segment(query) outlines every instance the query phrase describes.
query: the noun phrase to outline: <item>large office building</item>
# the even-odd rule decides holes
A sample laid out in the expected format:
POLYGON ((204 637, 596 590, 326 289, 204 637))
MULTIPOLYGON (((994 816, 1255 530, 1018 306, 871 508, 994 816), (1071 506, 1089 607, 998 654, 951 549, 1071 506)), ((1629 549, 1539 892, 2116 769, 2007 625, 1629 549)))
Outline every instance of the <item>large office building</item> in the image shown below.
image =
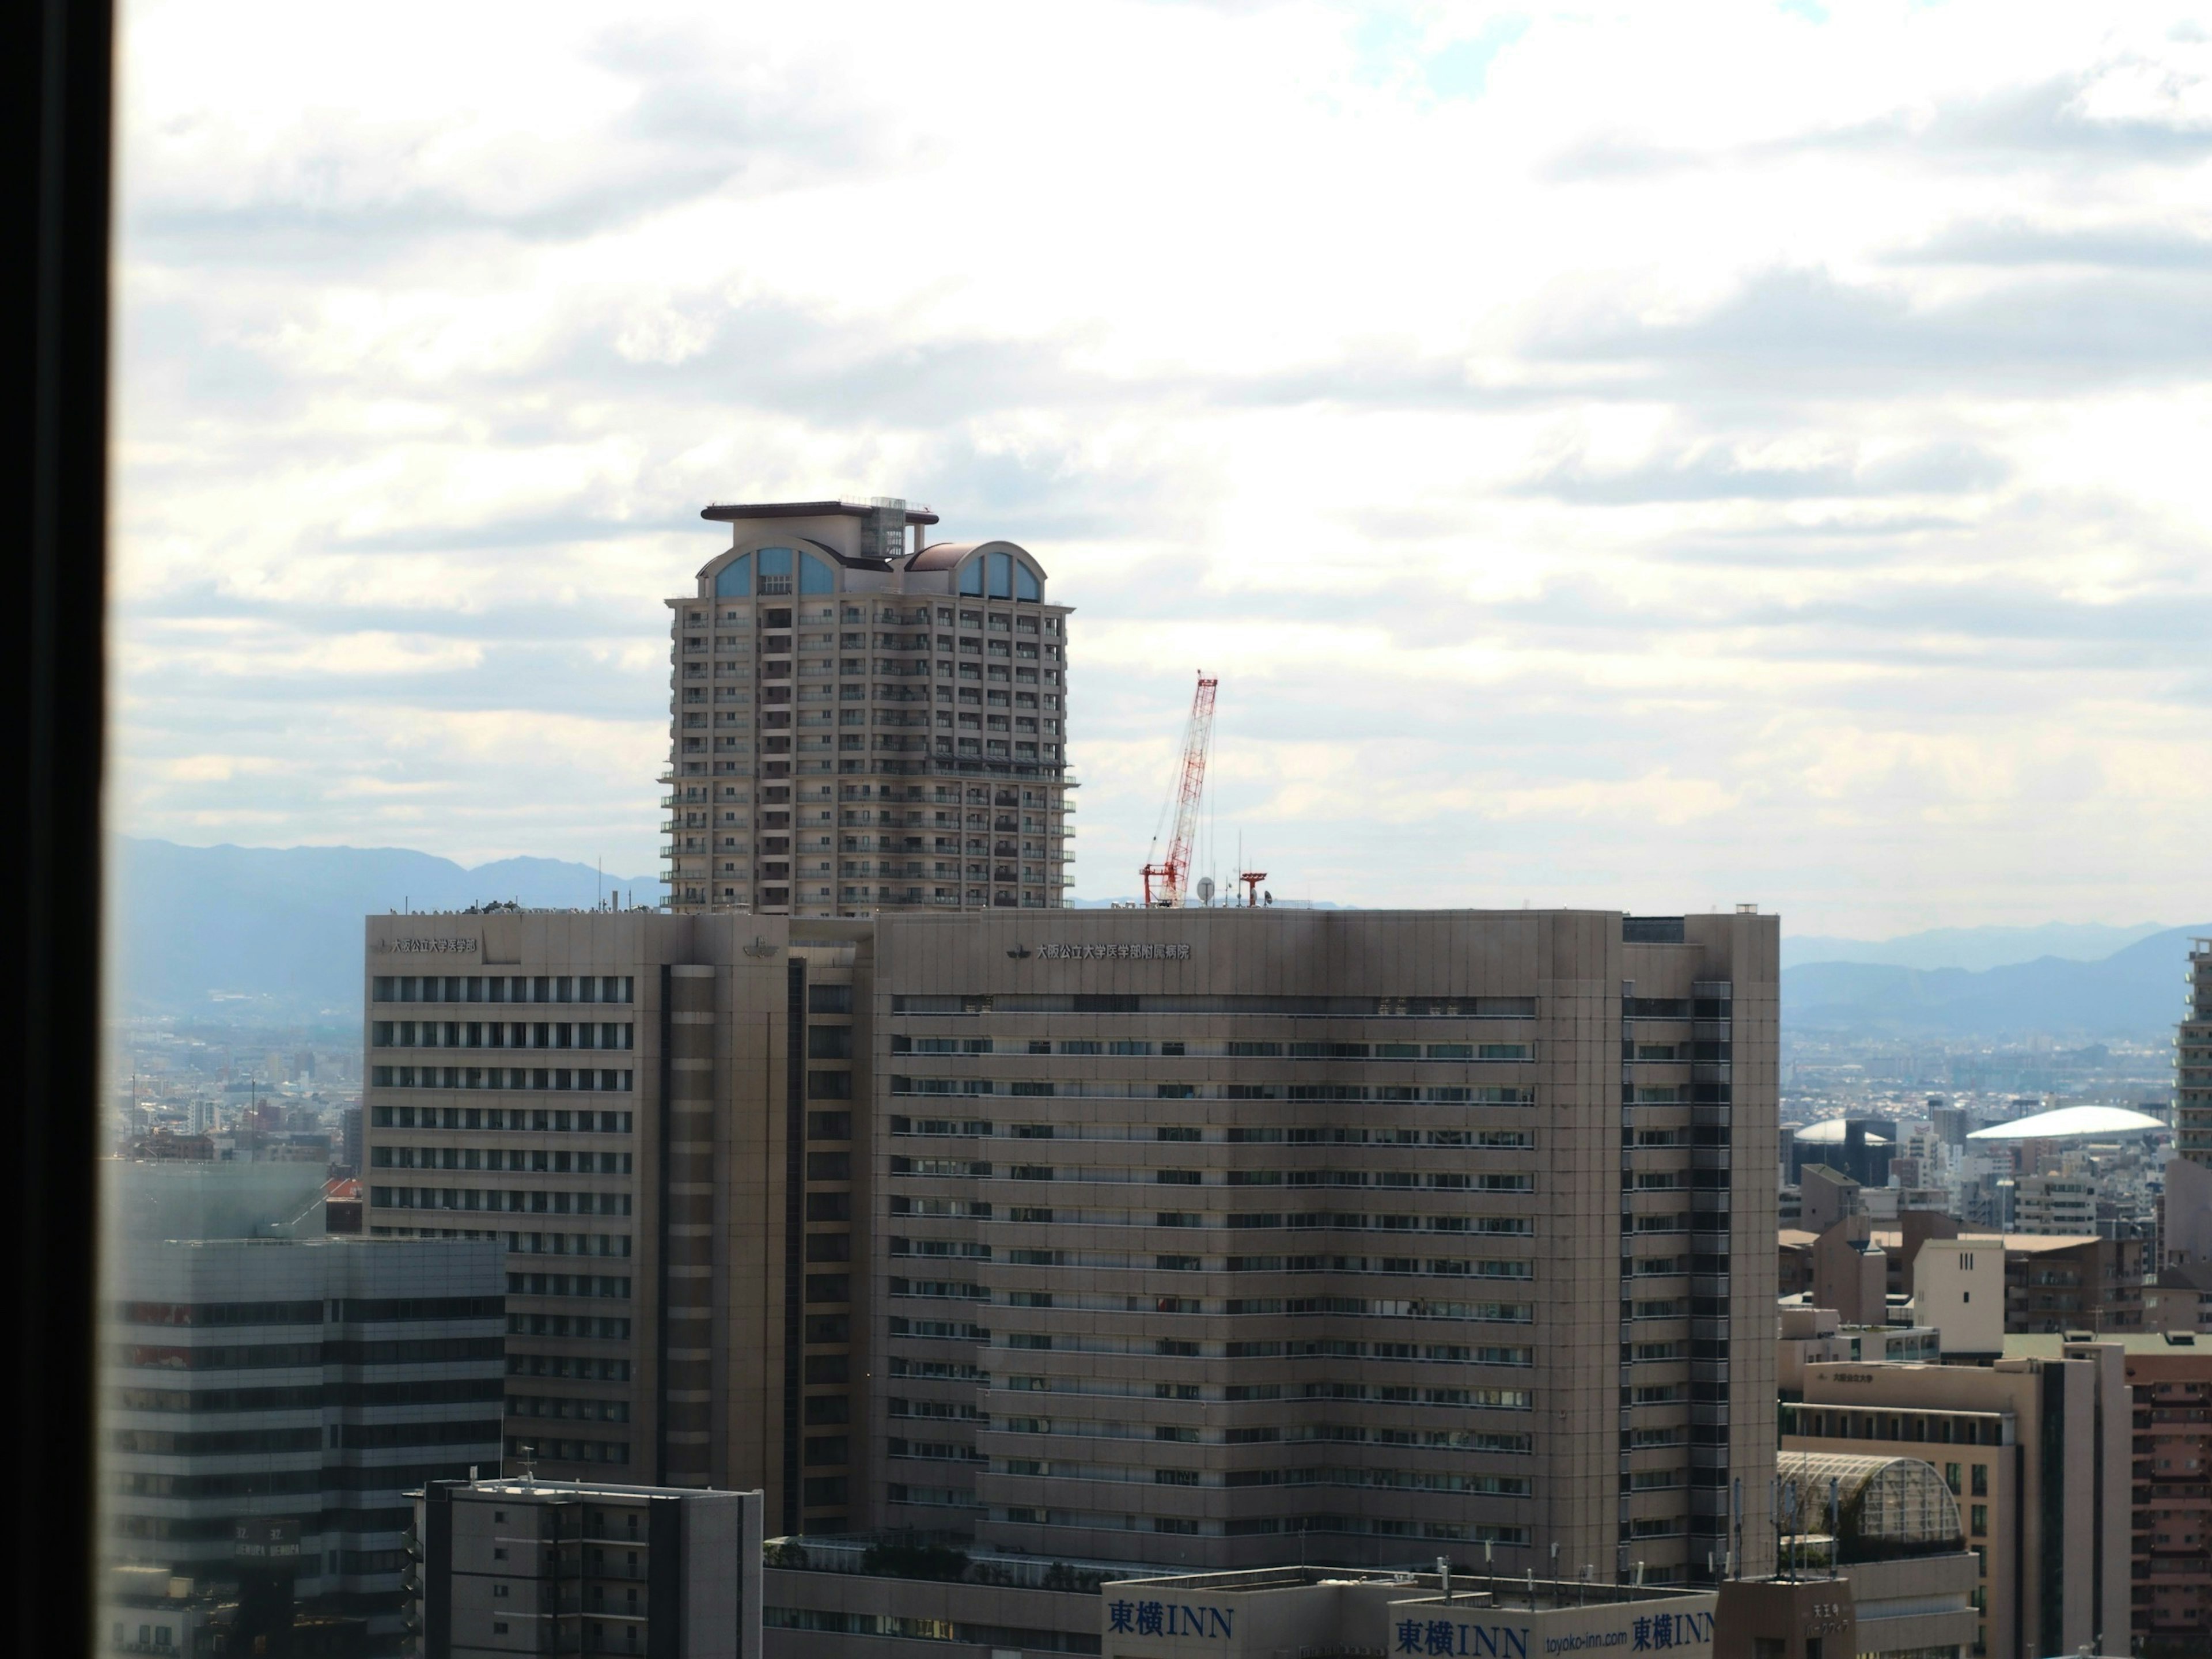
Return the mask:
POLYGON ((1490 1555, 1499 1569, 1698 1581, 1729 1555, 1762 1571, 1774 1431, 1776 920, 1752 914, 1661 918, 1571 911, 1370 913, 1205 908, 1006 913, 806 920, 738 913, 538 913, 370 917, 367 933, 370 1231, 495 1237, 507 1251, 509 1450, 532 1444, 546 1475, 763 1490, 775 1532, 952 1534, 986 1548, 1210 1571, 1322 1558, 1351 1565, 1490 1555))
POLYGON ((670 599, 672 682, 665 876, 672 909, 845 917, 886 909, 1058 908, 1066 876, 1066 607, 1046 603, 1046 574, 1031 553, 1007 540, 922 543, 935 514, 896 500, 709 506, 702 516, 732 526, 732 544, 699 569, 693 592, 670 599))
MULTIPOLYGON (((396 1651, 403 1613, 404 1538, 411 1521, 406 1491, 426 1480, 498 1468, 505 1315, 500 1251, 489 1242, 252 1241, 133 1243, 116 1261, 104 1413, 107 1560, 161 1570, 185 1586, 255 1582, 241 1616, 290 1617, 265 1605, 272 1595, 298 1612, 360 1622, 372 1651, 396 1651)), ((137 1615, 117 1612, 118 1642, 126 1645, 137 1615)))

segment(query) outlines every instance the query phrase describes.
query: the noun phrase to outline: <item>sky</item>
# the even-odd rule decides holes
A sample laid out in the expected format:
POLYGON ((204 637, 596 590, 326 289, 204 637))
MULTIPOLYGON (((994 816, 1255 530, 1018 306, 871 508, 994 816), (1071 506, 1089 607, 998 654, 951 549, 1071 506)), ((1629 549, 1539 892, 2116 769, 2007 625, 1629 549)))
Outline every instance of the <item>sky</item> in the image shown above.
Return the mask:
POLYGON ((532 854, 653 872, 669 697, 665 607, 728 537, 697 515, 708 501, 896 495, 931 504, 946 538, 1009 538, 1036 555, 1070 623, 1078 897, 1127 896, 1158 829, 1196 672, 1221 678, 1200 867, 1266 869, 1276 896, 1365 905, 1583 905, 1659 913, 1758 902, 1796 930, 1856 936, 1996 923, 2194 921, 2212 907, 2212 37, 2184 7, 1893 3, 1520 8, 1132 0, 777 7, 125 0, 118 362, 114 821, 125 832, 198 844, 407 846, 471 862, 532 854))

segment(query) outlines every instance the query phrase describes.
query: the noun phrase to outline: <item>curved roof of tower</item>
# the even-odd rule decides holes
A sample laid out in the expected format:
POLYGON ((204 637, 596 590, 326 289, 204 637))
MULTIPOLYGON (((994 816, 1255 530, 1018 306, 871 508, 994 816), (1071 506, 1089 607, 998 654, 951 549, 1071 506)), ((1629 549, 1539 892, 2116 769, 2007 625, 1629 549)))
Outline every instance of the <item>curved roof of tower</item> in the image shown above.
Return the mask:
POLYGON ((881 507, 902 507, 906 524, 934 525, 939 518, 923 503, 890 501, 839 500, 773 503, 712 503, 702 510, 701 518, 712 521, 847 516, 863 517, 881 507))
POLYGON ((1021 552, 1034 562, 1034 556, 1018 544, 1000 538, 987 538, 978 541, 933 543, 926 545, 908 561, 905 568, 911 572, 951 569, 981 548, 1000 547, 1021 552))
POLYGON ((2054 1109, 1974 1131, 1967 1139, 1983 1140, 2087 1138, 2134 1133, 2169 1128, 2162 1119, 2129 1109, 2104 1105, 2079 1105, 2054 1109))

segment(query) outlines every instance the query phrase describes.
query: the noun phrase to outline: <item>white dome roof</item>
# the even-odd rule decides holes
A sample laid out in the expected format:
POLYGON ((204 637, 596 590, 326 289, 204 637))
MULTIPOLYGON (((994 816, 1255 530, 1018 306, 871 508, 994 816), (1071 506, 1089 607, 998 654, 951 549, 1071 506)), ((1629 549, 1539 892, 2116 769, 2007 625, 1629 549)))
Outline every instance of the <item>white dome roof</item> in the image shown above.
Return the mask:
POLYGON ((2102 1105, 2081 1105, 2055 1109, 1974 1131, 1967 1139, 1978 1140, 2010 1140, 2041 1139, 2087 1138, 2141 1133, 2170 1127, 2161 1119, 2128 1109, 2102 1105))
MULTIPOLYGON (((1796 1143, 1801 1145, 1843 1145, 1847 1139, 1848 1125, 1844 1119, 1829 1119, 1797 1129, 1793 1136, 1796 1143)), ((1869 1130, 1864 1137, 1864 1144, 1870 1146, 1887 1146, 1893 1144, 1889 1138, 1869 1130)))

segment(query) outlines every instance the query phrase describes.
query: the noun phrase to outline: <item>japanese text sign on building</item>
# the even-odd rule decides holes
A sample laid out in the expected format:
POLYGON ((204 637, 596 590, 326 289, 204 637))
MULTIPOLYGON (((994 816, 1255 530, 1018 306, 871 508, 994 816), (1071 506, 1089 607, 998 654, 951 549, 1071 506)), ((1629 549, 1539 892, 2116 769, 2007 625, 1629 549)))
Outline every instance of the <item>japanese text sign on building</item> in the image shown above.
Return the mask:
POLYGON ((1192 945, 1188 942, 1176 943, 1127 943, 1109 944, 1065 943, 1041 945, 1036 955, 1046 960, 1092 959, 1163 961, 1185 961, 1192 957, 1192 945))
POLYGON ((1110 1632, 1153 1637, 1189 1636, 1225 1640, 1232 1636, 1235 1609, 1210 1606, 1194 1606, 1146 1599, 1132 1601, 1116 1599, 1108 1605, 1109 1626, 1110 1632))

